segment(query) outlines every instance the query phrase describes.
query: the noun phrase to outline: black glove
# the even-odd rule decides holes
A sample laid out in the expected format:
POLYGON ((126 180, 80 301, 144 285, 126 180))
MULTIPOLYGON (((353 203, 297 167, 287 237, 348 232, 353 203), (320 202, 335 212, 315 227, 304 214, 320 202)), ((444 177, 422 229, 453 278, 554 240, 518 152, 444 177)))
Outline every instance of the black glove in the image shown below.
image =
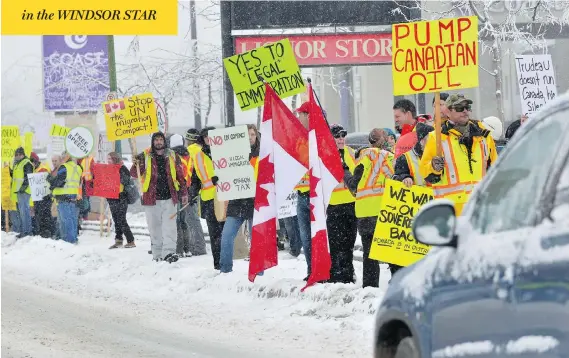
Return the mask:
POLYGON ((434 156, 431 162, 433 168, 437 171, 442 171, 444 168, 445 162, 444 157, 434 156))
POLYGON ((212 182, 214 185, 218 185, 217 184, 219 180, 220 179, 216 176, 213 176, 212 178, 212 182))
POLYGON ((343 167, 344 171, 349 171, 350 169, 348 165, 344 162, 343 163, 343 167))
POLYGON ((193 196, 195 197, 191 197, 189 200, 189 205, 192 206, 196 204, 197 204, 198 198, 197 196, 193 196))

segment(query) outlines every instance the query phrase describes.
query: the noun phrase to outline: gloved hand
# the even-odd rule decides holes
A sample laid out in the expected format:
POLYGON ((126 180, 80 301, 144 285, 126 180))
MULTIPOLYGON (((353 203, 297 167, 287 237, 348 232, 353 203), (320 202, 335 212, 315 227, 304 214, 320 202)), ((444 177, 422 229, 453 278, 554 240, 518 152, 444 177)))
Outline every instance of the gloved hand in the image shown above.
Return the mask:
POLYGON ((198 200, 198 197, 196 196, 192 197, 190 197, 189 200, 190 206, 192 206, 196 204, 197 204, 198 200))
POLYGON ((345 172, 347 170, 348 171, 350 170, 348 165, 344 162, 343 163, 343 168, 345 172))
POLYGON ((212 182, 214 185, 218 185, 217 184, 219 180, 220 179, 216 176, 213 176, 212 178, 212 182))
POLYGON ((438 171, 442 171, 444 168, 445 162, 444 157, 436 156, 432 159, 431 163, 434 170, 438 171))

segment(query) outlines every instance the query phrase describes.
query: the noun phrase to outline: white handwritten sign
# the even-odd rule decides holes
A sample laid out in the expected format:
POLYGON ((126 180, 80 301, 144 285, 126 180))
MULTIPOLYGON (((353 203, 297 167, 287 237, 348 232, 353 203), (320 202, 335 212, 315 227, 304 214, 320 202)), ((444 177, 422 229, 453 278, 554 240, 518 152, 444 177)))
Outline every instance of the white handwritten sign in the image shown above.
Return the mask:
POLYGON ((548 102, 554 99, 557 95, 557 91, 554 70, 552 62, 551 55, 526 55, 522 56, 516 56, 515 60, 522 107, 522 113, 530 115, 536 112, 548 102))
POLYGON ((297 215, 297 204, 298 194, 295 190, 292 193, 288 195, 286 199, 285 204, 280 207, 278 211, 278 217, 279 219, 283 219, 288 217, 292 217, 297 215))
POLYGON ((45 196, 49 195, 49 184, 47 181, 48 172, 41 172, 39 173, 27 174, 31 193, 31 197, 34 202, 43 200, 45 196))
POLYGON ((255 197, 255 186, 254 169, 249 160, 249 155, 251 150, 248 137, 247 126, 239 126, 214 130, 208 133, 210 142, 213 165, 215 174, 219 179, 216 186, 218 199, 222 201, 255 197))
POLYGON ((72 157, 77 158, 83 158, 89 155, 93 149, 94 143, 94 139, 93 135, 89 129, 85 127, 76 127, 71 129, 65 138, 65 146, 67 151, 72 157))

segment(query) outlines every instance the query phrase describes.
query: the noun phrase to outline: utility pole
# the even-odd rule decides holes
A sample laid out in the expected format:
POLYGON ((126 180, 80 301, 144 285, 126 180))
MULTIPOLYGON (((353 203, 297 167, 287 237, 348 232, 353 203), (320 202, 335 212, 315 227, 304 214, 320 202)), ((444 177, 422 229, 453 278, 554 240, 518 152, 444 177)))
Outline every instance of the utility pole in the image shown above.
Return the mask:
MULTIPOLYGON (((234 47, 232 33, 232 1, 222 0, 220 3, 221 29, 222 53, 222 57, 225 58, 232 56, 234 53, 234 47)), ((223 68, 224 79, 223 77, 223 82, 225 105, 225 110, 226 116, 224 122, 228 127, 235 126, 234 99, 234 95, 229 77, 226 70, 223 68)), ((238 2, 235 2, 235 6, 237 6, 238 2)))
POLYGON ((192 59, 191 57, 193 72, 194 72, 193 87, 194 113, 194 126, 196 130, 201 130, 202 126, 201 115, 201 100, 199 80, 197 75, 198 63, 198 44, 197 40, 196 7, 195 0, 189 0, 190 16, 190 37, 192 44, 192 59))
MULTIPOLYGON (((114 35, 108 35, 108 58, 109 78, 110 92, 117 92, 116 64, 115 56, 114 35)), ((115 152, 121 154, 122 152, 121 143, 120 139, 115 142, 115 152)))

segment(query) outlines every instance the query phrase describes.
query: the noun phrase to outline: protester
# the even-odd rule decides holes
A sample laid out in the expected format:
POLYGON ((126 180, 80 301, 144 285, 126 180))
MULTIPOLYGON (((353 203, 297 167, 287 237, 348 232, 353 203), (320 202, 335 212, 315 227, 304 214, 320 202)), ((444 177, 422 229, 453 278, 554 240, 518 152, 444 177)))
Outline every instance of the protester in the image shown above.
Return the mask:
MULTIPOLYGON (((191 202, 186 211, 186 218, 189 234, 190 232, 190 251, 193 256, 205 255, 207 254, 205 238, 198 212, 199 204, 198 202, 191 202)), ((188 143, 187 149, 189 153, 190 159, 187 165, 189 179, 187 184, 189 192, 191 183, 191 178, 196 167, 196 163, 194 161, 197 153, 201 152, 201 147, 197 142, 200 133, 195 129, 191 128, 186 132, 186 140, 188 143)))
POLYGON ((359 155, 359 159, 352 175, 345 171, 344 181, 352 193, 356 193, 355 211, 357 219, 357 226, 362 240, 363 250, 363 287, 378 287, 380 270, 378 261, 369 258, 373 237, 385 186, 385 180, 392 177, 394 172, 392 163, 393 159, 392 154, 380 148, 387 142, 387 133, 381 129, 375 128, 369 133, 369 140, 371 147, 363 149, 359 155))
MULTIPOLYGON (((419 186, 427 186, 427 184, 422 176, 420 172, 419 165, 421 159, 428 135, 434 128, 423 123, 417 123, 416 130, 418 141, 416 145, 412 149, 396 159, 395 167, 394 169, 395 173, 392 179, 403 182, 406 187, 410 188, 414 185, 419 186)), ((403 267, 394 264, 388 264, 392 275, 403 267)))
POLYGON ((132 177, 138 178, 137 170, 144 177, 142 188, 142 204, 145 208, 146 218, 150 234, 152 254, 155 261, 163 260, 171 263, 179 260, 176 251, 177 235, 175 223, 169 218, 176 215, 179 195, 184 206, 187 202, 188 198, 186 190, 186 184, 179 157, 167 147, 164 133, 158 132, 152 135, 150 150, 139 154, 134 158, 130 173, 132 177))
POLYGON ((19 147, 15 151, 13 169, 11 173, 12 178, 11 193, 12 191, 11 200, 17 202, 20 219, 20 232, 17 237, 20 238, 33 235, 33 231, 30 204, 30 188, 27 174, 33 174, 34 168, 31 162, 26 156, 23 148, 19 147))
POLYGON ((127 194, 125 190, 126 186, 130 183, 131 179, 130 173, 126 166, 123 163, 122 157, 117 152, 110 152, 107 156, 107 164, 116 165, 122 165, 119 169, 120 184, 119 185, 119 197, 115 199, 111 198, 107 198, 107 200, 111 213, 112 218, 115 225, 115 243, 108 248, 111 249, 119 248, 123 247, 123 235, 126 237, 127 243, 123 248, 132 248, 136 247, 133 234, 132 233, 126 217, 128 206, 127 194))
MULTIPOLYGON (((178 213, 176 217, 177 235, 177 239, 176 252, 179 257, 191 257, 192 255, 190 248, 190 233, 187 222, 187 213, 189 205, 182 205, 180 201, 178 204, 178 213)), ((192 160, 187 149, 184 145, 184 140, 182 136, 178 134, 173 134, 168 138, 169 146, 180 158, 185 180, 187 184, 191 183, 192 160)))
POLYGON ((394 153, 396 143, 397 139, 396 134, 389 128, 383 128, 383 129, 387 134, 387 141, 384 149, 393 153, 394 153))
MULTIPOLYGON (((297 218, 301 241, 307 265, 307 275, 303 281, 307 281, 311 274, 311 232, 310 209, 310 197, 309 176, 308 171, 302 178, 295 188, 298 194, 297 205, 297 218)), ((309 127, 309 110, 310 106, 309 102, 305 102, 295 111, 298 115, 298 119, 307 130, 309 127)))
POLYGON ((215 214, 215 205, 216 185, 219 178, 215 175, 209 142, 208 131, 215 129, 212 127, 206 127, 201 132, 197 142, 201 147, 201 151, 197 152, 192 159, 195 170, 193 170, 190 191, 190 203, 195 204, 198 199, 198 195, 200 196, 201 216, 206 222, 208 229, 214 265, 214 270, 220 270, 221 238, 224 222, 219 222, 215 214))
MULTIPOLYGON (((52 176, 48 176, 48 180, 50 184, 50 189, 54 198, 57 202, 57 210, 59 234, 59 238, 70 243, 77 244, 78 240, 78 220, 79 214, 77 204, 77 198, 79 194, 82 168, 73 161, 66 151, 60 156, 61 162, 53 171, 52 176)), ((58 157, 54 163, 59 161, 58 157)))
POLYGON ((417 113, 415 105, 409 99, 403 99, 396 102, 393 107, 394 118, 395 124, 395 128, 401 136, 406 134, 412 132, 416 123, 416 117, 417 113))
POLYGON ((446 102, 449 118, 446 122, 442 124, 441 137, 442 155, 437 155, 437 147, 435 133, 429 133, 420 164, 421 175, 434 187, 435 198, 445 198, 454 202, 457 215, 461 214, 463 207, 467 201, 473 188, 485 175, 487 171, 497 158, 497 153, 494 141, 489 130, 483 128, 481 122, 470 120, 470 114, 472 101, 462 95, 450 95, 446 102))
MULTIPOLYGON (((52 197, 50 192, 41 200, 33 203, 35 234, 42 236, 44 238, 51 238, 54 234, 54 230, 53 219, 51 215, 52 197)), ((33 152, 29 155, 35 168, 34 173, 50 173, 50 166, 46 163, 41 163, 37 154, 33 152)))
MULTIPOLYGON (((250 236, 251 235, 254 210, 254 197, 251 198, 230 200, 227 207, 227 217, 223 229, 221 239, 220 271, 224 273, 228 273, 232 271, 233 265, 233 256, 235 239, 240 228, 247 219, 248 223, 250 236)), ((258 161, 260 146, 260 138, 256 125, 247 125, 251 150, 249 157, 249 161, 254 169, 255 179, 257 178, 258 166, 258 161)))
MULTIPOLYGON (((355 212, 355 197, 346 186, 344 180, 338 184, 338 186, 333 190, 327 210, 327 216, 326 220, 331 259, 330 282, 335 283, 355 283, 355 273, 353 265, 353 252, 357 234, 357 220, 355 212)), ((344 169, 348 171, 352 175, 356 165, 355 160, 355 151, 344 143, 347 132, 340 124, 333 124, 330 129, 336 143, 344 169)))

